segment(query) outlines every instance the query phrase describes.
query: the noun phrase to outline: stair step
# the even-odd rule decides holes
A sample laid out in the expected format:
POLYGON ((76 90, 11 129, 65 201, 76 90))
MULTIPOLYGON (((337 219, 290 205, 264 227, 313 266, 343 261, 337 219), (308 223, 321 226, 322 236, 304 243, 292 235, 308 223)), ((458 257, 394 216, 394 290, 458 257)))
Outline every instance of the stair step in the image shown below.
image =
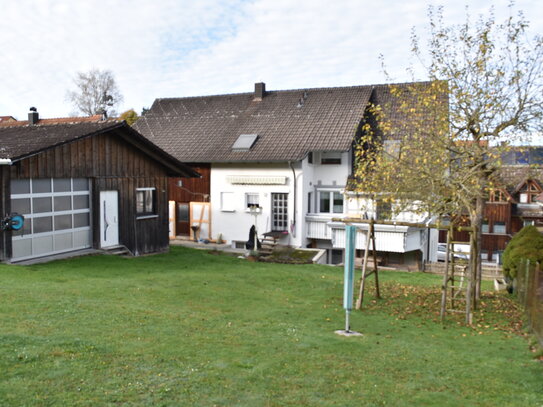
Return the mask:
POLYGON ((121 256, 126 255, 132 255, 132 254, 129 249, 122 245, 118 245, 120 246, 115 246, 102 249, 102 250, 105 254, 121 256))

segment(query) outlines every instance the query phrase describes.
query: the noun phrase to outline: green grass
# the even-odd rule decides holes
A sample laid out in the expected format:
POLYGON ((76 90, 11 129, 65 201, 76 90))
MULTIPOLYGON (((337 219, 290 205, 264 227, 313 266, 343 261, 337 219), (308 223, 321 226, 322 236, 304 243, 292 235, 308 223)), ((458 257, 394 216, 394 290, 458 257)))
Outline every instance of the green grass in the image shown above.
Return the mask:
POLYGON ((451 317, 444 326, 437 322, 440 277, 418 273, 380 272, 383 300, 375 300, 369 289, 364 312, 353 312, 350 325, 365 336, 346 338, 333 333, 344 326, 342 303, 342 269, 324 266, 253 263, 241 259, 175 247, 169 254, 129 259, 95 256, 32 266, 0 266, 0 406, 469 406, 540 406, 543 402, 543 365, 532 358, 526 339, 518 334, 519 312, 505 295, 486 294, 475 328, 464 327, 451 317))

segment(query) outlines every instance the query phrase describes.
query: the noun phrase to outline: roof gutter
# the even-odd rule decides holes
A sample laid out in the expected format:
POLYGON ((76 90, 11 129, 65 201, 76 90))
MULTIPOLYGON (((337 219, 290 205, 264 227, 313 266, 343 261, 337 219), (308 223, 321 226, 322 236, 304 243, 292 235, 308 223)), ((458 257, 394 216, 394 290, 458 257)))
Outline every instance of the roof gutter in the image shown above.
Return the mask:
POLYGON ((12 163, 11 159, 7 158, 1 158, 0 161, 0 165, 12 165, 12 163))

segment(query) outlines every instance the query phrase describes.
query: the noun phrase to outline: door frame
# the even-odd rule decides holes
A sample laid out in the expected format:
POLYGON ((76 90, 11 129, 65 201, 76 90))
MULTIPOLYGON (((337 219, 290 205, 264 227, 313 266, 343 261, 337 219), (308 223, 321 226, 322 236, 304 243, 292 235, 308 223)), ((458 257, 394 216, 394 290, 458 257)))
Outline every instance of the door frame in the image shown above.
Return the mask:
POLYGON ((99 220, 100 234, 100 247, 103 248, 111 247, 119 245, 119 219, 118 212, 119 214, 118 201, 118 190, 108 190, 106 191, 100 191, 100 203, 99 212, 100 216, 99 220), (108 207, 107 203, 108 199, 114 201, 108 207), (112 211, 108 213, 108 209, 112 211), (110 234, 108 237, 108 231, 110 234))

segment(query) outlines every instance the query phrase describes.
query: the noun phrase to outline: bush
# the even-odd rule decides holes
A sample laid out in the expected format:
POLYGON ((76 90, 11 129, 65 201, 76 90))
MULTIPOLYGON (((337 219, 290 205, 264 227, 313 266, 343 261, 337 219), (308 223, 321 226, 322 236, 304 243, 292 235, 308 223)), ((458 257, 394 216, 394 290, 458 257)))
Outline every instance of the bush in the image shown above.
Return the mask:
POLYGON ((535 226, 526 226, 511 239, 506 248, 503 255, 503 271, 505 276, 512 279, 516 277, 518 269, 522 260, 527 259, 534 263, 538 261, 543 261, 543 235, 539 232, 535 226))

